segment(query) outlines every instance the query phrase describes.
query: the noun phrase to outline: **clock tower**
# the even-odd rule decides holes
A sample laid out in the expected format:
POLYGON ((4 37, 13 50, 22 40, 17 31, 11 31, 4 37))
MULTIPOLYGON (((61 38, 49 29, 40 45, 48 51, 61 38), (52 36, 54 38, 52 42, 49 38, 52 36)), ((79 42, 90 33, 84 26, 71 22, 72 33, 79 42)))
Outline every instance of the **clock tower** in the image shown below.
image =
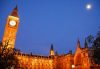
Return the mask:
POLYGON ((7 17, 6 26, 5 24, 5 29, 2 41, 3 48, 8 42, 8 44, 7 48, 14 48, 15 43, 16 35, 18 29, 19 21, 18 13, 17 4, 16 6, 13 10, 12 14, 11 14, 7 17))

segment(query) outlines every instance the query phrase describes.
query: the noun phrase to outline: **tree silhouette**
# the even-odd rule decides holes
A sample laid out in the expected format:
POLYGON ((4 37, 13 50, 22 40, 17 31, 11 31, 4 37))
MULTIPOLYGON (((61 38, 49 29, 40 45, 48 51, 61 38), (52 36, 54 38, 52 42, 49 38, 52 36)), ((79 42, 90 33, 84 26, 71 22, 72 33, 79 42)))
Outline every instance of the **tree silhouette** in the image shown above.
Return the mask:
POLYGON ((92 57, 96 65, 97 63, 99 67, 100 61, 100 30, 97 34, 97 36, 93 36, 91 35, 87 37, 87 39, 90 45, 91 43, 93 48, 94 53, 92 57))
POLYGON ((1 45, 0 52, 0 69, 4 69, 8 68, 8 69, 12 67, 17 68, 19 67, 19 64, 18 59, 15 55, 15 54, 17 50, 18 49, 14 49, 8 48, 9 42, 10 41, 6 42, 5 41, 5 45, 4 47, 2 43, 0 43, 1 44, 0 47, 1 45))

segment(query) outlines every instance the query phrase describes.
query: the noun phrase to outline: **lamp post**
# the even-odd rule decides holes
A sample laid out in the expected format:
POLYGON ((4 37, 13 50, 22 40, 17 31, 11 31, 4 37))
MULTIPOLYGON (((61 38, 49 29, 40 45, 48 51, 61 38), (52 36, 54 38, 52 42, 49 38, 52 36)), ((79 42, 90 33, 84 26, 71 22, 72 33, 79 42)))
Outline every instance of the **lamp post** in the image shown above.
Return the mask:
POLYGON ((75 67, 74 63, 72 66, 72 69, 76 68, 75 67))

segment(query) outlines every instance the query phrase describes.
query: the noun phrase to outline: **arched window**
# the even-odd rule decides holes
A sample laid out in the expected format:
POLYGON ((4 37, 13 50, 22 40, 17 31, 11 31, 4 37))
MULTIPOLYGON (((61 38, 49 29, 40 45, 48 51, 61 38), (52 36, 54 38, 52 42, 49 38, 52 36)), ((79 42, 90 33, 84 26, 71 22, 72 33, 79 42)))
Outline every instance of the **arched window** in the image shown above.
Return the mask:
POLYGON ((42 65, 43 66, 44 66, 43 62, 42 65))
POLYGON ((40 63, 38 63, 38 66, 40 66, 40 63))
POLYGON ((34 63, 34 66, 36 66, 36 63, 34 63))
POLYGON ((76 65, 81 65, 82 64, 81 61, 81 54, 78 54, 76 57, 76 65))
POLYGON ((24 64, 23 60, 21 64, 23 65, 24 64))
POLYGON ((28 65, 28 62, 26 62, 26 65, 28 65))
POLYGON ((27 67, 24 69, 29 69, 27 67))

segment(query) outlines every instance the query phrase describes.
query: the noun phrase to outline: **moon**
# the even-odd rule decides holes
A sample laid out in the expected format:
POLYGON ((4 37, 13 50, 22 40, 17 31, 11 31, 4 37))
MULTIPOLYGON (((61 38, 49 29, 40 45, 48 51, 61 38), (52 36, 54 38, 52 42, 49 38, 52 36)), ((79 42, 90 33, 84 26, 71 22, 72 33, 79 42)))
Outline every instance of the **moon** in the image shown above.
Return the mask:
POLYGON ((87 9, 91 9, 91 5, 89 3, 86 7, 87 9))

